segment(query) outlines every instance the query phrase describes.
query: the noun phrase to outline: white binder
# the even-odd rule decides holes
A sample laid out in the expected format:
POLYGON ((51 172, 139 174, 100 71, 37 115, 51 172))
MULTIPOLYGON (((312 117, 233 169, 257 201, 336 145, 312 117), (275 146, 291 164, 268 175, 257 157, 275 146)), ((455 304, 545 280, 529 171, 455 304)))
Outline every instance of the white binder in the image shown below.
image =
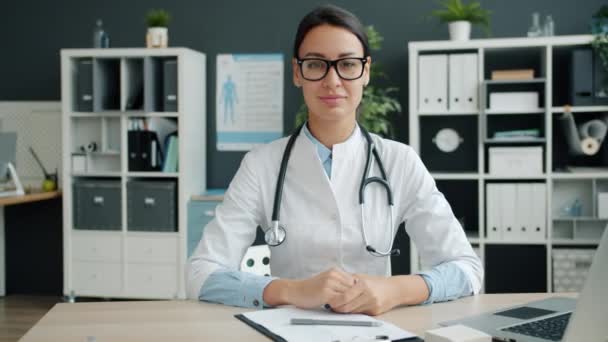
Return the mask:
POLYGON ((501 240, 502 238, 501 206, 500 197, 500 184, 486 184, 486 220, 487 224, 486 228, 487 234, 487 238, 491 240, 501 240))
POLYGON ((502 206, 501 205, 502 231, 502 240, 509 241, 517 240, 517 214, 518 216, 516 205, 516 184, 512 183, 506 183, 504 184, 500 184, 500 189, 499 194, 502 206))
POLYGON ((529 240, 532 234, 531 232, 534 224, 533 220, 534 202, 533 183, 515 183, 516 190, 515 205, 515 215, 514 215, 516 224, 514 228, 512 236, 514 240, 524 241, 529 240))
POLYGON ((534 183, 533 188, 533 193, 532 228, 530 238, 536 241, 543 240, 546 238, 546 208, 547 204, 546 191, 546 183, 534 183))
POLYGON ((434 55, 421 55, 418 60, 419 66, 418 103, 420 112, 428 113, 437 112, 446 112, 448 107, 447 104, 447 82, 448 74, 447 55, 443 54, 438 54, 434 55))
POLYGON ((449 57, 449 112, 478 111, 478 58, 477 54, 451 54, 449 57))

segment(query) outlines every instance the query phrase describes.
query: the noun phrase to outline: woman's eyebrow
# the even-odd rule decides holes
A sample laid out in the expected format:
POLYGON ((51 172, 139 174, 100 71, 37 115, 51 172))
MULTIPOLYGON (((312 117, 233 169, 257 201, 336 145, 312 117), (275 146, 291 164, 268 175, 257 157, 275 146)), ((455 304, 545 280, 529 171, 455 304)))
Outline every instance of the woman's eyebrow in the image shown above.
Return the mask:
MULTIPOLYGON (((326 56, 324 54, 316 52, 309 52, 304 55, 304 57, 313 57, 326 58, 326 56)), ((341 53, 338 55, 338 59, 339 58, 347 57, 352 56, 357 54, 353 52, 343 52, 345 53, 341 53)))

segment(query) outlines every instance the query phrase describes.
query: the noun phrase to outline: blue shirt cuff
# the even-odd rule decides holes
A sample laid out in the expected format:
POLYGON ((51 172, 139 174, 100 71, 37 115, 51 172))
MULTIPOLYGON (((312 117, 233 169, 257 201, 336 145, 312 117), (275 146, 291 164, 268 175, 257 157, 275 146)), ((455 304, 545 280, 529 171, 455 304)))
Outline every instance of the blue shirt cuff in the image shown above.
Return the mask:
POLYGON ((447 262, 433 267, 431 270, 418 273, 424 280, 429 290, 429 296, 427 300, 422 303, 423 304, 453 300, 464 296, 468 296, 472 294, 472 288, 470 280, 465 272, 454 263, 447 262))
POLYGON ((212 273, 205 282, 200 290, 199 299, 205 301, 220 303, 228 305, 251 308, 256 308, 271 307, 263 299, 263 293, 266 286, 275 278, 239 271, 234 271, 221 269, 212 273))

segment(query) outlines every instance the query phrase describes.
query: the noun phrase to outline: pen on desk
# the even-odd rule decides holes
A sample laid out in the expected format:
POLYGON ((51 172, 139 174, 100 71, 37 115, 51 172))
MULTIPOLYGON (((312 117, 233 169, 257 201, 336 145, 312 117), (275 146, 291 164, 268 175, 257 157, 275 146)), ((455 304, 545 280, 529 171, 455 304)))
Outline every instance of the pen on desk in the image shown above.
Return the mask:
POLYGON ((340 320, 313 319, 297 318, 292 318, 289 322, 293 325, 323 325, 346 326, 373 327, 377 327, 382 325, 382 323, 377 321, 362 321, 340 320))

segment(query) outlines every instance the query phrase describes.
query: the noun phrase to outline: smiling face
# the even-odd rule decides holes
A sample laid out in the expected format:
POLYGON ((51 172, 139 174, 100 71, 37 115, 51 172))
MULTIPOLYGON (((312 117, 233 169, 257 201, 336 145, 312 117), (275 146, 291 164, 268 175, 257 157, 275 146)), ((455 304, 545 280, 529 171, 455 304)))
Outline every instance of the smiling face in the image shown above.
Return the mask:
MULTIPOLYGON (((309 121, 327 122, 349 120, 355 120, 357 108, 362 98, 363 88, 369 81, 369 70, 371 62, 369 56, 364 68, 363 76, 354 80, 344 80, 339 77, 333 65, 325 77, 317 81, 310 81, 303 78, 297 61, 293 58, 293 79, 295 85, 302 88, 305 101, 309 111, 309 121)), ((312 58, 318 58, 328 60, 334 60, 349 57, 364 58, 364 48, 357 36, 346 29, 340 27, 323 24, 312 29, 307 33, 299 48, 298 55, 299 59, 312 58)))

